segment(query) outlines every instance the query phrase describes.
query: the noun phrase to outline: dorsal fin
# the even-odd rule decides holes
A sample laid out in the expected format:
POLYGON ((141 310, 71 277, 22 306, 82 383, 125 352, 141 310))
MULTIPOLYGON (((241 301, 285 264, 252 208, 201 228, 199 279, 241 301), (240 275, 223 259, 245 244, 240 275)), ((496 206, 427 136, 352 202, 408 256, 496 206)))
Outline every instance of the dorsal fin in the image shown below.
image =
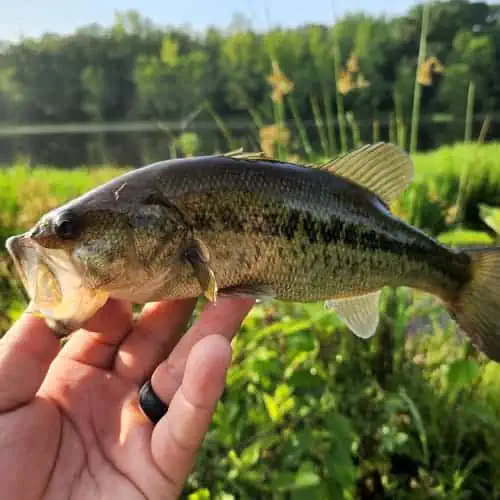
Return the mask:
POLYGON ((223 156, 236 159, 251 160, 272 160, 272 158, 267 158, 264 152, 245 152, 243 148, 239 148, 239 149, 228 152, 223 154, 223 156))
POLYGON ((248 161, 262 161, 274 163, 278 163, 283 165, 287 164, 305 167, 315 168, 316 166, 312 164, 308 163, 295 162, 273 158, 267 155, 263 152, 245 152, 243 148, 239 148, 239 149, 225 153, 222 156, 234 159, 238 159, 248 161))
POLYGON ((413 177, 413 164, 409 155, 393 144, 380 142, 376 144, 364 146, 350 153, 346 154, 319 167, 320 169, 329 171, 356 183, 373 192, 388 205, 402 193, 413 177))

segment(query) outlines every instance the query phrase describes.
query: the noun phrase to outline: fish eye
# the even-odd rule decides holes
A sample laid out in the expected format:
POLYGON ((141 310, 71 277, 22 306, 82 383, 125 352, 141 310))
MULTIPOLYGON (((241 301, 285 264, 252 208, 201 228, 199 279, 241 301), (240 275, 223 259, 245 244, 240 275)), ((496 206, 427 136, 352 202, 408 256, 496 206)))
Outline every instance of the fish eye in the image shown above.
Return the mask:
POLYGON ((63 212, 59 214, 54 222, 54 228, 56 236, 64 240, 69 240, 77 238, 80 235, 81 229, 80 223, 77 216, 73 212, 68 210, 63 212))

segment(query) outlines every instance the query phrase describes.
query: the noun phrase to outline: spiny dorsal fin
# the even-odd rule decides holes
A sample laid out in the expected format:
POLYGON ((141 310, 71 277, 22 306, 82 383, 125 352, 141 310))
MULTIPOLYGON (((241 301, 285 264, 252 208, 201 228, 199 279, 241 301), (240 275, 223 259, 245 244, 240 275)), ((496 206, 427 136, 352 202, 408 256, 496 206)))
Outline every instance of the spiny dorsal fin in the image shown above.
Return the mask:
POLYGON ((357 150, 346 154, 319 167, 321 170, 326 170, 355 182, 376 194, 380 198, 388 205, 402 193, 413 177, 413 164, 409 155, 393 144, 380 142, 376 144, 364 146, 357 150))
POLYGON ((238 149, 224 154, 222 156, 234 159, 239 159, 249 161, 260 161, 271 162, 275 163, 296 165, 304 167, 310 167, 314 169, 315 165, 307 163, 298 163, 290 161, 285 160, 281 160, 268 156, 263 152, 245 152, 242 147, 238 149))
POLYGON ((267 158, 264 152, 245 152, 242 147, 238 149, 224 154, 223 156, 236 159, 251 160, 272 160, 272 158, 267 158))
POLYGON ((334 299, 325 301, 325 306, 330 309, 334 309, 353 333, 359 337, 366 339, 371 337, 375 334, 379 321, 379 302, 381 291, 377 291, 369 294, 343 299, 334 299))

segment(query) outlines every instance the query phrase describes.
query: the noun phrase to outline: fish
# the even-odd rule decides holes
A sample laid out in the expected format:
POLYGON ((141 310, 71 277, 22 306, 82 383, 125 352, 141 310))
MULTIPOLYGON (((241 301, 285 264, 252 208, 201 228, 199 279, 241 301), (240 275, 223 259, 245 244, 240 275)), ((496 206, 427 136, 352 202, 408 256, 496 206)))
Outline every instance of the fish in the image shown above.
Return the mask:
POLYGON ((380 320, 379 303, 383 288, 409 287, 435 296, 444 304, 449 314, 476 347, 489 358, 500 362, 500 248, 464 249, 449 248, 393 214, 389 208, 413 180, 414 168, 410 155, 392 143, 380 142, 366 145, 319 165, 292 163, 241 150, 223 154, 188 157, 158 162, 127 172, 45 214, 28 232, 8 238, 7 247, 31 299, 30 309, 41 316, 62 336, 80 327, 111 298, 125 300, 135 304, 171 299, 204 297, 214 303, 220 295, 249 295, 259 300, 270 299, 295 302, 323 301, 326 307, 336 312, 355 335, 366 340, 375 334, 380 320))

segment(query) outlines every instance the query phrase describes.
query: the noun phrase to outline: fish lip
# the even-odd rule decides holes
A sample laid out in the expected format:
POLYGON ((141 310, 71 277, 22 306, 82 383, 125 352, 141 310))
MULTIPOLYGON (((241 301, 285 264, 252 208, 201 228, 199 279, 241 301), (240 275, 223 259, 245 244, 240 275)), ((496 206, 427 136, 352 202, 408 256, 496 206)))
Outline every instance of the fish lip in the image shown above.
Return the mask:
POLYGON ((47 250, 31 238, 31 231, 22 234, 9 237, 6 242, 6 248, 14 263, 16 269, 30 297, 33 298, 34 292, 34 284, 38 267, 40 263, 47 266, 60 286, 61 286, 58 276, 58 271, 67 272, 72 272, 61 265, 61 259, 57 259, 47 250))
POLYGON ((31 297, 31 294, 28 276, 28 271, 29 263, 26 257, 26 250, 30 245, 30 241, 27 235, 28 233, 9 237, 6 241, 6 248, 23 283, 23 284, 31 297))

